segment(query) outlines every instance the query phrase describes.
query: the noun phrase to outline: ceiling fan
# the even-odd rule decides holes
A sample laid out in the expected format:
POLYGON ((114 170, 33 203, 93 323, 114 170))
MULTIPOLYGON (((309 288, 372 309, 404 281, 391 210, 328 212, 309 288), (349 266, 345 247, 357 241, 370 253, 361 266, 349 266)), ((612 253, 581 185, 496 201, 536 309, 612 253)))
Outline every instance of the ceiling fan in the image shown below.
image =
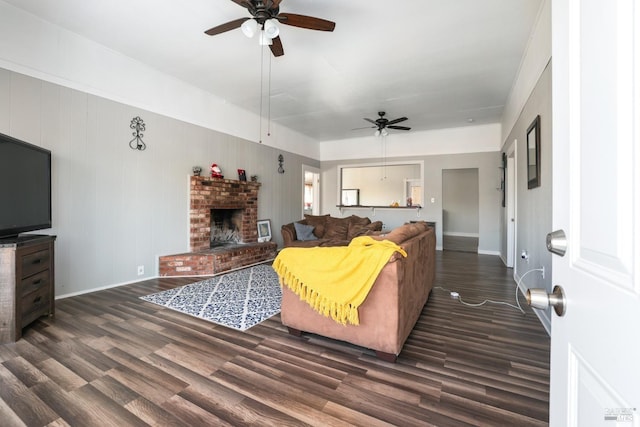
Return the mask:
POLYGON ((395 124, 405 121, 409 119, 406 117, 401 117, 393 120, 389 120, 384 117, 386 113, 383 111, 378 112, 379 118, 375 120, 367 118, 363 119, 373 124, 372 128, 377 128, 375 135, 379 137, 382 133, 383 136, 389 135, 386 129, 406 130, 410 130, 410 127, 398 126, 395 124))
POLYGON ((258 31, 260 31, 260 44, 269 45, 274 56, 278 57, 284 55, 282 43, 279 36, 279 30, 276 22, 287 25, 308 29, 332 32, 336 26, 334 22, 318 18, 303 15, 287 13, 280 13, 279 5, 283 0, 231 0, 235 3, 247 9, 253 17, 240 18, 212 28, 206 31, 205 34, 212 36, 238 28, 241 28, 244 34, 251 38, 258 31))

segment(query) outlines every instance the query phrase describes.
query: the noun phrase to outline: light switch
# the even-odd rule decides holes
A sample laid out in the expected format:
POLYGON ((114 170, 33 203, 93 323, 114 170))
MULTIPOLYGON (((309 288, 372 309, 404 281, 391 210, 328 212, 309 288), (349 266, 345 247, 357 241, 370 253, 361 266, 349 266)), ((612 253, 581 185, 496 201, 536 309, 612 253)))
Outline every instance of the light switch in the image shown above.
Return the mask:
POLYGON ((435 199, 433 196, 431 199, 431 203, 435 203, 435 199))

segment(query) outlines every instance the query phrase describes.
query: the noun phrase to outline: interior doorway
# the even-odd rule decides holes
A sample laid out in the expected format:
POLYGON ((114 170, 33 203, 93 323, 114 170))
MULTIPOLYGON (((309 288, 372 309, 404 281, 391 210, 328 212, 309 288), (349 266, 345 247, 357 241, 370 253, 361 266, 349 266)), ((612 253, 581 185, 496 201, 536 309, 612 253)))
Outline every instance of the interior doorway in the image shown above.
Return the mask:
POLYGON ((446 169, 442 171, 443 237, 443 250, 478 253, 479 240, 479 172, 477 168, 467 169, 446 169))
POLYGON ((307 165, 303 165, 303 195, 302 199, 303 203, 302 208, 302 214, 319 215, 320 213, 320 169, 307 165))
POLYGON ((505 208, 506 232, 506 267, 513 268, 515 264, 516 213, 516 199, 517 195, 516 188, 516 179, 517 175, 516 170, 516 154, 517 140, 514 140, 514 143, 507 153, 506 180, 505 184, 506 198, 505 208))

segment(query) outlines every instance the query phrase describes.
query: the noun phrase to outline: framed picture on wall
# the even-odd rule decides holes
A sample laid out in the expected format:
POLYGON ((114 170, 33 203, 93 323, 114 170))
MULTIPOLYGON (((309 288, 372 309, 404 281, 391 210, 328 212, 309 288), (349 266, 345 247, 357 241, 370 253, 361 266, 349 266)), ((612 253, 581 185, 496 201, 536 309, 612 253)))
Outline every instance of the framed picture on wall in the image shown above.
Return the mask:
POLYGON ((540 117, 538 114, 527 130, 526 138, 527 150, 527 168, 528 190, 540 186, 540 117))
POLYGON ((272 236, 271 231, 271 227, 269 218, 264 220, 257 220, 258 238, 258 242, 267 242, 271 241, 272 236))

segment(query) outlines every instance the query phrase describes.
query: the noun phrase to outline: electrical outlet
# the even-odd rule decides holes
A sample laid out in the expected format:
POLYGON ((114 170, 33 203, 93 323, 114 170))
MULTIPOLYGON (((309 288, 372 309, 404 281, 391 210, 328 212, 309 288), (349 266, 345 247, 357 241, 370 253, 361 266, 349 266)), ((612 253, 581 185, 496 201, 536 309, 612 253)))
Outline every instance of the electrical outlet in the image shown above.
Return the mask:
POLYGON ((137 268, 137 273, 140 277, 140 275, 144 275, 144 265, 139 265, 137 268))
POLYGON ((459 299, 459 293, 457 292, 451 292, 450 295, 452 299, 459 299))
POLYGON ((541 275, 544 280, 545 277, 545 268, 543 265, 541 268, 541 275))

